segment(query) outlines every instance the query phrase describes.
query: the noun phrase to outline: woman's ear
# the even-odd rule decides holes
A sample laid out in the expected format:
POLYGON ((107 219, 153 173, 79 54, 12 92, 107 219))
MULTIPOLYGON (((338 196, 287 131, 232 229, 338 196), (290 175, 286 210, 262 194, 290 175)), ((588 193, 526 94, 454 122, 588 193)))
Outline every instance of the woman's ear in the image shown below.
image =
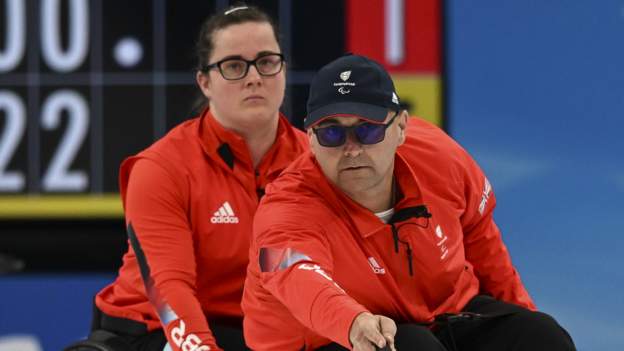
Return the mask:
POLYGON ((198 70, 196 74, 196 81, 198 85, 204 96, 205 96, 210 99, 211 91, 211 87, 209 73, 203 73, 202 71, 198 70))

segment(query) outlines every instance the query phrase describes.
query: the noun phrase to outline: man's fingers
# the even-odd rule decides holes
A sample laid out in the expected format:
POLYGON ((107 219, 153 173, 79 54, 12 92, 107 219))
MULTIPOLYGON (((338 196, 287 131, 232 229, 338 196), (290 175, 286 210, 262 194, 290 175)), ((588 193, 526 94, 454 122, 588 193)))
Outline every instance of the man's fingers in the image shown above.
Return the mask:
POLYGON ((394 335, 388 334, 384 334, 384 338, 385 338, 387 344, 391 346, 394 346, 394 335))
POLYGON ((386 340, 384 336, 382 335, 378 329, 373 327, 373 328, 366 330, 364 335, 372 344, 380 348, 384 347, 386 344, 386 340))
POLYGON ((397 330, 396 323, 391 319, 383 316, 379 316, 379 321, 380 331, 387 342, 394 349, 394 340, 397 330))
POLYGON ((381 333, 384 335, 390 335, 393 337, 395 336, 397 329, 396 323, 391 319, 383 316, 379 316, 379 322, 381 333))
POLYGON ((394 350, 394 339, 396 332, 396 325, 392 319, 378 315, 373 315, 366 312, 357 316, 350 331, 350 340, 353 346, 353 350, 357 351, 394 350))
POLYGON ((382 349, 382 350, 384 349, 379 347, 371 340, 365 339, 353 345, 353 350, 356 351, 374 351, 382 349))

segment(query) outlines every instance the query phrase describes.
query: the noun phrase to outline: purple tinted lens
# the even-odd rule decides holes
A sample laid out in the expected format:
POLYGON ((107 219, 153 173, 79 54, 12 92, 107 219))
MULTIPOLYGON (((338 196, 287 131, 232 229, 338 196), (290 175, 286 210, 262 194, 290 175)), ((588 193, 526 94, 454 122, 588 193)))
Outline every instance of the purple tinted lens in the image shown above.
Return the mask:
POLYGON ((356 135, 358 140, 361 144, 365 144, 369 145, 378 143, 384 140, 385 134, 385 125, 381 124, 366 123, 362 123, 356 127, 354 131, 356 135))
POLYGON ((318 141, 321 145, 326 146, 332 147, 337 146, 344 144, 346 137, 346 131, 344 127, 340 126, 330 126, 316 129, 316 133, 318 141))

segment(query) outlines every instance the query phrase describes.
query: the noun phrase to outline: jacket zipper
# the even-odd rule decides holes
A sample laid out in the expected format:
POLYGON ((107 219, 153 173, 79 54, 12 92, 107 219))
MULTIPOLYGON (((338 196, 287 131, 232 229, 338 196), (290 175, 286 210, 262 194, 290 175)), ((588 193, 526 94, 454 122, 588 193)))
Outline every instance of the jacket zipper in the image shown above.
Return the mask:
POLYGON ((414 276, 413 275, 412 250, 410 245, 409 242, 400 240, 398 233, 398 230, 393 223, 390 224, 391 228, 394 242, 394 245, 395 251, 398 255, 399 251, 399 242, 405 245, 406 245, 406 250, 409 272, 410 276, 414 276))

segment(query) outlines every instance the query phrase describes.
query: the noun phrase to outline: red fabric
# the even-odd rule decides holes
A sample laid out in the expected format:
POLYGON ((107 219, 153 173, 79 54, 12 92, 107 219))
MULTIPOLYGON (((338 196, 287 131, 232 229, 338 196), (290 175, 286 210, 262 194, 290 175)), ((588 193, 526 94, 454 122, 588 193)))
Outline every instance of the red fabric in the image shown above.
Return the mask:
POLYGON ((406 73, 437 74, 441 73, 441 40, 442 36, 441 13, 442 9, 440 0, 403 1, 403 36, 404 60, 398 64, 392 64, 386 60, 387 49, 385 39, 385 23, 392 20, 386 10, 387 0, 379 0, 369 1, 363 6, 361 0, 347 0, 345 4, 346 16, 345 26, 347 51, 366 56, 382 64, 391 74, 398 73, 406 73))
POLYGON ((146 324, 150 330, 164 327, 170 344, 174 350, 195 345, 208 345, 213 350, 218 349, 206 320, 243 320, 240 304, 247 262, 252 221, 258 202, 257 188, 263 188, 308 146, 306 135, 291 127, 281 115, 276 140, 255 171, 245 141, 235 133, 225 130, 207 111, 203 116, 184 122, 146 150, 124 161, 120 170, 120 187, 127 223, 131 223, 147 261, 154 290, 147 294, 134 250, 130 247, 124 257, 118 278, 96 295, 96 304, 106 314, 130 319, 146 324), (234 156, 234 168, 230 168, 217 151, 224 142, 228 144, 234 156), (212 217, 230 219, 221 222, 211 221, 212 217))
POLYGON ((396 224, 401 241, 408 243, 412 250, 413 275, 410 276, 405 244, 399 243, 399 253, 395 252, 391 226, 382 222, 377 216, 350 199, 326 180, 310 152, 295 161, 268 189, 255 216, 250 261, 243 300, 245 335, 248 345, 255 350, 293 350, 303 348, 310 350, 333 341, 349 348, 348 332, 355 316, 365 310, 392 318, 397 322, 430 322, 437 314, 459 312, 470 299, 480 292, 488 293, 499 299, 533 309, 534 305, 515 270, 492 217, 495 201, 491 190, 485 192, 486 178, 469 155, 437 127, 423 120, 410 118, 406 143, 399 148, 395 160, 395 176, 402 195, 394 210, 426 204, 432 218, 413 218, 396 224), (273 270, 260 271, 259 252, 278 252, 284 250, 300 261, 293 260, 273 270))

